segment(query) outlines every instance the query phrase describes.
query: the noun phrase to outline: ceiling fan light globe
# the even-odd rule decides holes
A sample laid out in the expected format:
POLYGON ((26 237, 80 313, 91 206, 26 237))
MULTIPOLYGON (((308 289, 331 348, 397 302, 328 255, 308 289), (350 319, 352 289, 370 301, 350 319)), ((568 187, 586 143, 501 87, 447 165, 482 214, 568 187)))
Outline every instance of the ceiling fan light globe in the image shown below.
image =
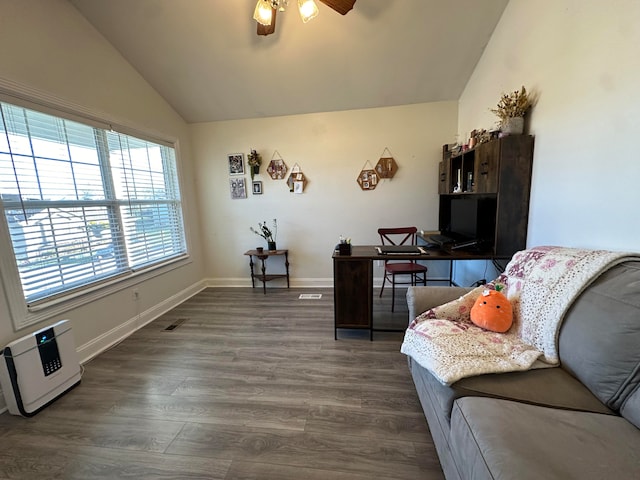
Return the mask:
POLYGON ((268 0, 258 0, 255 8, 253 17, 256 21, 262 25, 268 26, 271 25, 272 19, 272 7, 268 0))
POLYGON ((317 6, 314 0, 298 0, 298 7, 301 18, 304 23, 306 23, 314 18, 318 15, 319 11, 317 6))

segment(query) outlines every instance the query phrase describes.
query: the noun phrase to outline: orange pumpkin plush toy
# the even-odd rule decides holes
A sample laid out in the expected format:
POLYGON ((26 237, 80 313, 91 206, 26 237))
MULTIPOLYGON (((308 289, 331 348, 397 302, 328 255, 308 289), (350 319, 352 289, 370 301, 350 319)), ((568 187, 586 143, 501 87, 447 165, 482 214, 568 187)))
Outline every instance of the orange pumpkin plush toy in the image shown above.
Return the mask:
POLYGON ((512 306, 506 296, 500 292, 498 286, 496 290, 486 289, 480 297, 478 297, 470 312, 471 321, 476 325, 484 329, 496 332, 503 333, 509 330, 513 322, 513 311, 512 306))

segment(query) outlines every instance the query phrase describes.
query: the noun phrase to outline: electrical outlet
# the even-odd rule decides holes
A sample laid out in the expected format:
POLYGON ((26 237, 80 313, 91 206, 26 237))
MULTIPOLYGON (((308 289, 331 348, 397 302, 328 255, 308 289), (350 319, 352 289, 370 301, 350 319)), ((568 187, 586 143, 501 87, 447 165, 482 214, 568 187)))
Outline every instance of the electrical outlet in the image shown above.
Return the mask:
POLYGON ((137 288, 132 290, 132 297, 134 301, 138 301, 140 297, 140 295, 138 290, 137 288))

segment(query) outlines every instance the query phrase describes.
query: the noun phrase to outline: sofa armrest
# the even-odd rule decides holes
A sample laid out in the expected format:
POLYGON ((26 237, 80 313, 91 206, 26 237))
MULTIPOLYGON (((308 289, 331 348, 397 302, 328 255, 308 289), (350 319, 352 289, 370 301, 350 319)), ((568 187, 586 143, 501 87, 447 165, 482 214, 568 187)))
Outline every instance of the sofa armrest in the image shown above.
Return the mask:
POLYGON ((407 291, 407 302, 409 310, 409 323, 418 315, 432 308, 452 301, 473 290, 473 288, 461 287, 425 286, 410 286, 407 291))

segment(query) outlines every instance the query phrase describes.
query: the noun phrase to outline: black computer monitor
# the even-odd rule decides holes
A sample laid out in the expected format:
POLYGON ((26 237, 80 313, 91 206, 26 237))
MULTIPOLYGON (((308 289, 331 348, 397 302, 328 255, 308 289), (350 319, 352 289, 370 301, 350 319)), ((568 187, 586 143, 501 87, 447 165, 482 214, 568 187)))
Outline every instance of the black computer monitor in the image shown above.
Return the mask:
POLYGON ((478 201, 474 198, 457 198, 451 201, 450 232, 457 238, 468 239, 476 239, 478 230, 478 201))
POLYGON ((496 201, 495 197, 485 197, 472 195, 451 199, 447 232, 446 233, 456 240, 472 240, 485 241, 494 238, 495 230, 496 201))

